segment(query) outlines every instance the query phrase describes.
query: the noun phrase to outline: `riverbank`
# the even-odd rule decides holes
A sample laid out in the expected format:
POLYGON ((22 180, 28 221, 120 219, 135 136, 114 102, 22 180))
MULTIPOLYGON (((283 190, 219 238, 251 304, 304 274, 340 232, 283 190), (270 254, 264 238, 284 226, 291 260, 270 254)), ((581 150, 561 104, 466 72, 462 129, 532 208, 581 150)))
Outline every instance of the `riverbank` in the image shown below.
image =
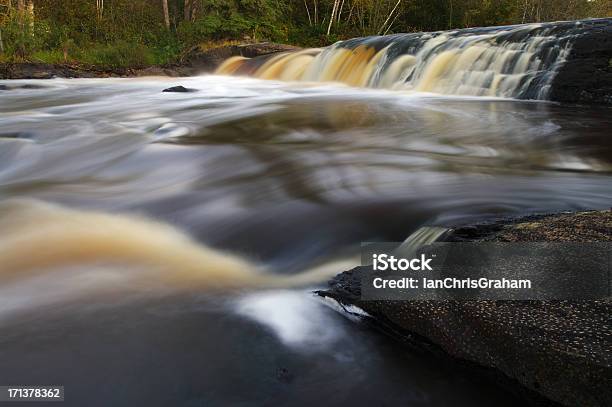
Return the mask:
POLYGON ((612 51, 609 45, 612 38, 612 18, 572 21, 499 27, 469 28, 448 32, 414 33, 398 36, 357 38, 338 43, 329 51, 333 57, 316 58, 323 49, 312 49, 304 54, 287 56, 263 67, 261 57, 275 53, 301 49, 294 46, 271 43, 228 45, 210 49, 197 47, 190 50, 174 65, 127 68, 123 67, 107 68, 96 66, 25 63, 21 64, 0 64, 0 79, 34 79, 94 77, 189 76, 212 72, 225 60, 233 56, 242 56, 248 59, 219 71, 227 75, 236 74, 291 81, 338 82, 357 87, 400 88, 422 92, 471 96, 490 96, 528 100, 543 100, 591 105, 612 105, 612 51), (465 75, 462 67, 464 63, 474 67, 475 75, 465 75), (446 36, 441 44, 430 42, 442 35, 446 36), (408 60, 413 68, 403 66, 408 60), (433 46, 433 52, 423 52, 433 46))
POLYGON ((39 79, 66 78, 98 78, 121 77, 166 76, 172 77, 189 76, 212 72, 224 60, 233 56, 242 56, 250 58, 281 52, 300 49, 295 46, 265 42, 261 43, 222 46, 208 49, 202 49, 196 46, 188 52, 175 64, 145 67, 107 67, 78 64, 53 64, 29 62, 19 63, 0 63, 0 79, 39 79))
MULTIPOLYGON (((528 401, 536 405, 605 406, 612 400, 612 360, 610 316, 612 312, 612 302, 608 299, 593 301, 367 301, 361 300, 361 267, 339 275, 330 282, 330 288, 318 294, 337 301, 346 309, 356 306, 370 315, 365 319, 384 332, 413 347, 445 358, 449 357, 478 371, 489 374, 502 384, 513 389, 528 401)), ((530 216, 457 227, 444 237, 442 241, 471 242, 487 241, 498 242, 589 242, 612 241, 612 211, 530 216)))

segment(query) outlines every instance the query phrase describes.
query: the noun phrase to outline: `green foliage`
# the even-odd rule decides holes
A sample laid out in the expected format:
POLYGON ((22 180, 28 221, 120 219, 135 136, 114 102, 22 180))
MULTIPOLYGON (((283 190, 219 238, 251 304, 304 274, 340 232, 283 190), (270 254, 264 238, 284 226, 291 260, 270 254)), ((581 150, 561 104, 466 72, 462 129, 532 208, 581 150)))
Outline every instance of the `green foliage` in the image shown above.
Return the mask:
POLYGON ((64 63, 64 55, 62 51, 58 50, 46 50, 42 51, 37 51, 32 54, 29 59, 35 62, 38 62, 52 64, 60 64, 64 63))
POLYGON ((33 52, 41 48, 47 41, 50 31, 49 25, 45 23, 35 24, 29 15, 19 12, 15 10, 11 10, 3 20, 1 25, 3 42, 5 47, 5 53, 17 60, 25 58, 33 52))
POLYGON ((228 18, 215 14, 210 14, 198 19, 194 22, 182 22, 178 28, 177 33, 179 40, 187 44, 196 44, 204 38, 208 39, 217 40, 228 38, 235 38, 238 36, 243 36, 245 32, 249 32, 251 28, 247 21, 240 16, 232 15, 228 18))
POLYGON ((170 41, 170 42, 153 47, 148 47, 149 52, 154 64, 157 65, 161 65, 176 61, 181 54, 183 46, 177 41, 170 41))
POLYGON ((29 60, 53 63, 64 62, 78 62, 115 67, 140 66, 173 62, 186 50, 200 44, 266 41, 286 42, 297 45, 319 47, 347 38, 385 33, 441 30, 445 29, 603 16, 609 16, 612 12, 610 0, 399 0, 256 0, 168 0, 170 23, 169 29, 165 26, 161 0, 104 0, 104 10, 99 10, 93 0, 35 0, 34 18, 25 10, 18 12, 14 8, 6 15, 0 15, 0 27, 5 51, 0 60, 29 60), (338 10, 332 17, 335 2, 338 10))
POLYGON ((288 29, 282 20, 288 9, 285 2, 274 0, 206 0, 201 3, 202 15, 194 20, 181 22, 177 31, 177 35, 180 41, 188 45, 195 45, 205 40, 223 40, 234 39, 286 41, 288 29))
POLYGON ((151 65, 155 62, 155 56, 148 47, 137 44, 124 41, 119 41, 114 43, 97 45, 81 51, 78 56, 79 61, 87 64, 103 66, 111 68, 128 67, 145 67, 151 65))
MULTIPOLYGON (((307 26, 309 25, 301 27, 294 27, 289 30, 287 37, 288 44, 298 44, 305 47, 320 47, 328 45, 342 38, 335 33, 331 33, 328 37, 326 34, 326 28, 320 25, 307 26)), ((345 38, 349 36, 344 36, 345 38)))

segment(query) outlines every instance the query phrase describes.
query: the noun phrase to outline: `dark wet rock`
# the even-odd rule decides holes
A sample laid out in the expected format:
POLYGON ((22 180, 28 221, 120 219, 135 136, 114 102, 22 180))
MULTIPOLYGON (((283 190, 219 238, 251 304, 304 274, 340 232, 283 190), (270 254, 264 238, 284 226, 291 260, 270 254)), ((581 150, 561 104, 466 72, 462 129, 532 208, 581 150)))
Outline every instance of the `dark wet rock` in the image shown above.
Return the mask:
POLYGON ((46 87, 41 85, 33 84, 24 84, 20 85, 0 85, 0 90, 19 90, 17 89, 32 90, 45 89, 46 87))
POLYGON ((15 88, 20 89, 25 89, 32 90, 43 89, 46 87, 44 86, 43 86, 35 84, 23 84, 25 85, 20 85, 15 87, 15 88))
POLYGON ((531 242, 544 241, 589 242, 612 241, 612 211, 606 211, 604 212, 587 212, 572 214, 563 214, 552 217, 547 217, 541 220, 536 218, 520 223, 511 227, 506 227, 494 236, 495 241, 508 242, 531 242))
POLYGON ((301 49, 293 46, 283 44, 269 43, 262 43, 239 45, 233 45, 203 50, 199 47, 195 47, 184 55, 180 64, 184 69, 191 71, 192 74, 214 71, 222 62, 231 57, 236 56, 241 56, 251 58, 283 52, 294 51, 301 49))
POLYGON ((124 74, 128 70, 106 70, 99 68, 65 64, 26 63, 0 63, 0 79, 50 79, 58 77, 67 78, 81 78, 104 77, 108 77, 119 71, 124 74))
MULTIPOLYGON (((345 306, 356 305, 373 317, 368 320, 376 327, 413 347, 438 355, 450 356, 459 362, 491 375, 500 383, 512 388, 534 405, 607 406, 612 405, 612 303, 610 298, 593 301, 361 301, 361 274, 364 270, 359 267, 336 276, 330 283, 330 288, 318 294, 336 300, 345 306)), ((541 215, 501 220, 457 227, 442 240, 448 241, 488 241, 511 242, 556 241, 590 242, 612 240, 612 211, 550 215, 541 215)))
POLYGON ((164 89, 162 92, 166 92, 183 93, 187 93, 198 92, 198 90, 196 89, 191 88, 187 88, 183 86, 179 85, 180 86, 176 86, 164 89))
POLYGON ((550 97, 553 101, 566 102, 612 104, 612 19, 602 19, 593 21, 588 31, 575 40, 566 61, 560 69, 552 82, 550 97))
POLYGON ((294 381, 294 375, 286 368, 279 368, 277 371, 276 377, 279 381, 283 383, 288 384, 294 381))
POLYGON ((137 76, 141 77, 146 76, 167 76, 172 77, 185 76, 188 74, 180 72, 180 67, 162 66, 153 66, 145 68, 132 71, 133 76, 137 76))

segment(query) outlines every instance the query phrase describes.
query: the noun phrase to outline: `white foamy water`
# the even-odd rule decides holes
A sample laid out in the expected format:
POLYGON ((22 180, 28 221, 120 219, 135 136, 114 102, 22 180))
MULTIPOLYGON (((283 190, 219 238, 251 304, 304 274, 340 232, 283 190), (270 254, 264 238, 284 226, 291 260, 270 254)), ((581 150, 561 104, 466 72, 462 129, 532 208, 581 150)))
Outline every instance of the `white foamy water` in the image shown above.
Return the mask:
MULTIPOLYGON (((482 98, 441 97, 430 94, 352 88, 336 84, 292 83, 238 77, 205 76, 189 78, 95 79, 32 81, 6 81, 10 90, 0 91, 0 227, 0 288, 47 275, 66 284, 49 284, 48 299, 39 303, 60 302, 105 286, 104 267, 119 265, 122 284, 129 288, 162 286, 203 290, 283 287, 324 283, 329 277, 352 266, 355 262, 335 260, 354 256, 361 241, 371 239, 402 240, 424 222, 490 213, 605 206, 610 200, 606 174, 610 169, 603 120, 578 119, 586 113, 580 109, 482 98), (162 93, 163 88, 178 84, 198 90, 192 93, 162 93), (62 280, 66 269, 78 270, 89 277, 62 280), (584 126, 592 126, 590 145, 582 142, 584 126), (24 202, 8 200, 12 198, 29 198, 24 202)), ((22 309, 36 290, 27 285, 5 298, 5 309, 22 309)))
POLYGON ((335 319, 328 313, 323 305, 308 292, 302 291, 282 290, 278 291, 267 291, 246 295, 235 302, 234 309, 238 314, 264 325, 270 329, 278 338, 285 345, 303 352, 323 352, 342 339, 346 332, 335 323, 335 319))
POLYGON ((416 92, 430 92, 448 95, 487 96, 544 100, 548 98, 555 75, 566 61, 575 40, 589 29, 582 21, 572 22, 533 24, 469 29, 428 33, 415 33, 359 38, 342 41, 322 49, 309 49, 250 59, 242 57, 230 58, 216 71, 223 74, 250 75, 264 79, 313 82, 337 82, 360 87, 384 88, 416 92))
POLYGON ((7 291, 0 299, 0 317, 18 311, 52 303, 96 296, 115 291, 125 292, 154 290, 217 291, 244 289, 260 289, 268 287, 292 287, 324 282, 340 270, 357 265, 354 259, 332 261, 293 275, 275 275, 263 267, 231 253, 213 249, 198 243, 174 227, 142 217, 87 211, 79 211, 32 200, 9 200, 0 203, 0 229, 4 232, 0 237, 0 292, 7 291), (104 268, 98 264, 110 264, 104 268), (76 270, 67 273, 72 268, 76 270))

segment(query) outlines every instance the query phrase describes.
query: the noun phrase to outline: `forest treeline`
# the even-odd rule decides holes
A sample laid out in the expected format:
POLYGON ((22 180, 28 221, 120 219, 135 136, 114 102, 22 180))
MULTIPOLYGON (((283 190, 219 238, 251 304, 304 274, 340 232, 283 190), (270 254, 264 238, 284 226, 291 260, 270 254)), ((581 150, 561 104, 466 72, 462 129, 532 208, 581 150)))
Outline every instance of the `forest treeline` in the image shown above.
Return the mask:
POLYGON ((194 46, 206 47, 224 43, 270 41, 306 46, 321 46, 351 37, 404 32, 444 30, 458 28, 612 16, 612 0, 0 0, 0 61, 25 61, 59 63, 70 62, 112 66, 140 66, 172 62, 194 46))

